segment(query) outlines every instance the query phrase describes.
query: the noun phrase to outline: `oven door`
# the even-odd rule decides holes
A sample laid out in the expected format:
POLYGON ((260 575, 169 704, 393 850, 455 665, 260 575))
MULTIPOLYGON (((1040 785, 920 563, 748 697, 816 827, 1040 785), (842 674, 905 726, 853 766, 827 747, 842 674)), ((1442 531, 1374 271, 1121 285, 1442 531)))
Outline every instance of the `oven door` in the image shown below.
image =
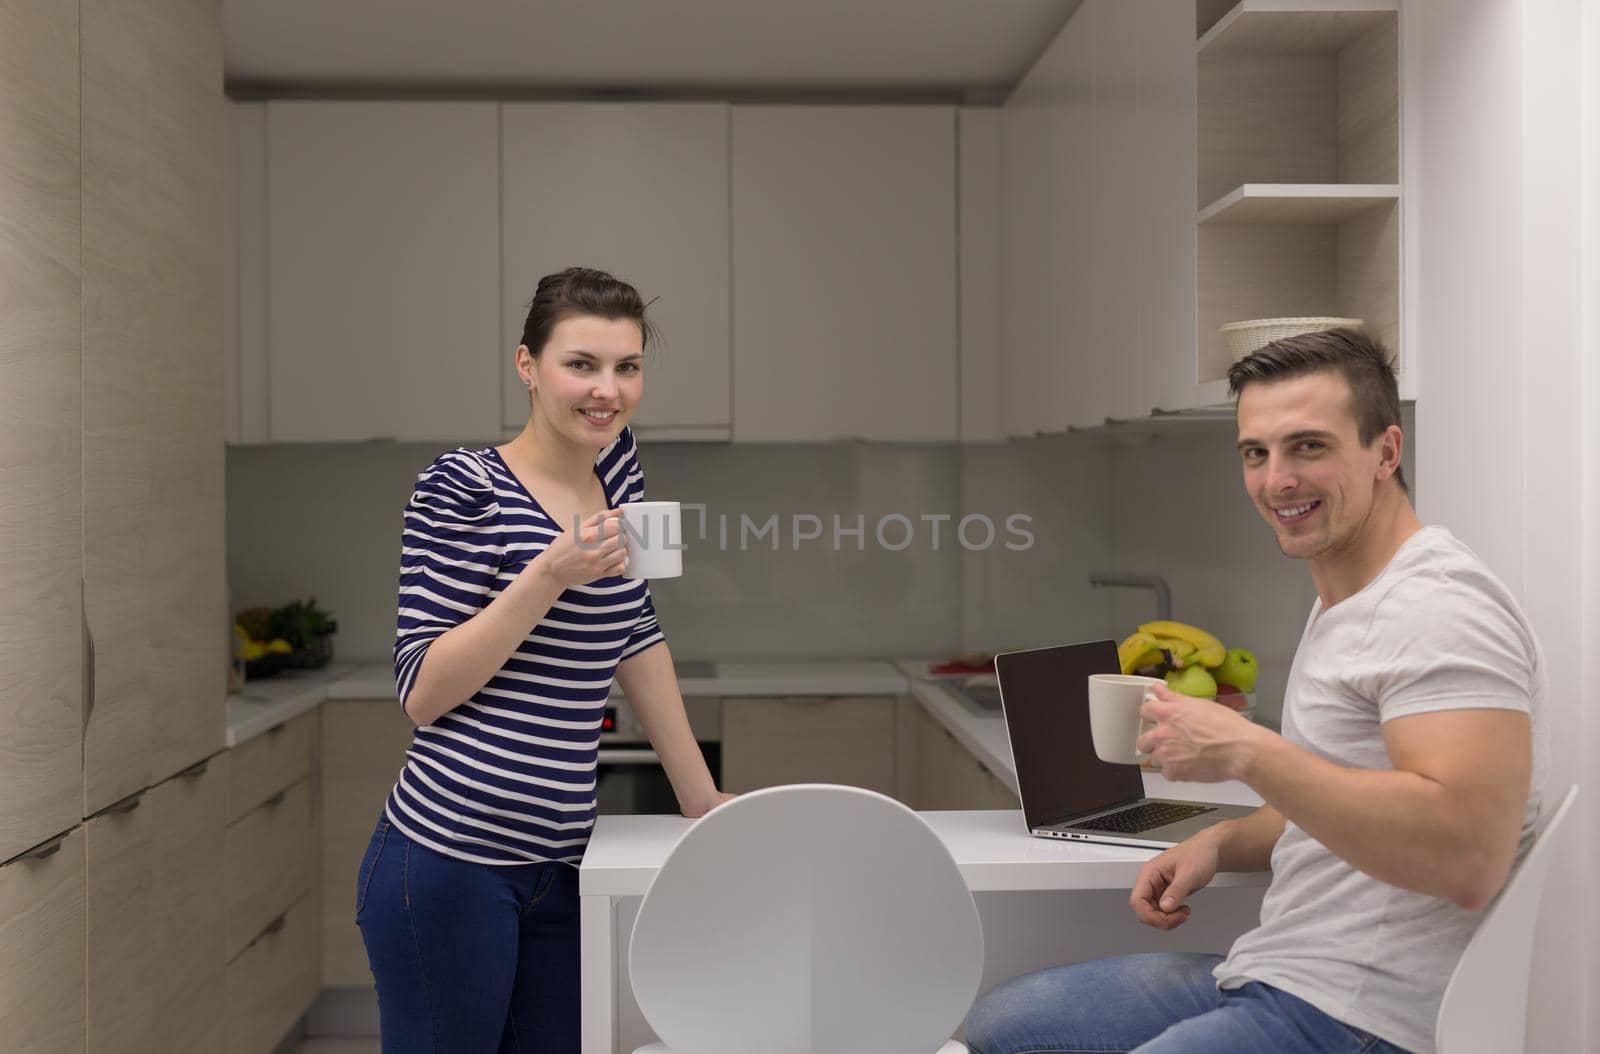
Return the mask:
MULTIPOLYGON (((676 796, 654 750, 646 743, 602 747, 598 756, 596 783, 597 810, 600 815, 675 814, 680 812, 676 796)), ((720 783, 720 742, 699 742, 713 779, 720 783)))

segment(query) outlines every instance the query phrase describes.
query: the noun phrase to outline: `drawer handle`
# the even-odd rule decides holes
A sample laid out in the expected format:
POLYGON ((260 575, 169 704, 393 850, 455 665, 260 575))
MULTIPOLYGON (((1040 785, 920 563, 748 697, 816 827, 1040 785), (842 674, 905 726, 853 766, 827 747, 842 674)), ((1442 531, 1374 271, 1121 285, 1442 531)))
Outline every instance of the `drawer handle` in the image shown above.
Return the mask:
POLYGON ((796 706, 815 707, 824 705, 833 701, 835 697, 824 695, 813 695, 809 696, 789 696, 781 697, 785 704, 796 706))
POLYGON ((141 790, 103 809, 99 815, 114 815, 131 813, 142 803, 142 799, 145 792, 141 790))
POLYGON ((263 735, 276 735, 284 731, 287 722, 281 722, 268 729, 263 735))
POLYGON ((280 914, 267 925, 263 930, 260 936, 265 937, 275 934, 283 930, 286 924, 286 914, 280 914))
POLYGON ((209 759, 205 759, 177 773, 177 778, 186 779, 191 779, 196 778, 204 774, 208 769, 209 763, 209 759))
POLYGON ((280 790, 262 803, 262 808, 275 808, 283 803, 286 797, 286 790, 280 790))
POLYGON ((23 853, 16 858, 20 861, 25 860, 43 860, 57 853, 61 848, 67 835, 63 833, 34 848, 23 853))

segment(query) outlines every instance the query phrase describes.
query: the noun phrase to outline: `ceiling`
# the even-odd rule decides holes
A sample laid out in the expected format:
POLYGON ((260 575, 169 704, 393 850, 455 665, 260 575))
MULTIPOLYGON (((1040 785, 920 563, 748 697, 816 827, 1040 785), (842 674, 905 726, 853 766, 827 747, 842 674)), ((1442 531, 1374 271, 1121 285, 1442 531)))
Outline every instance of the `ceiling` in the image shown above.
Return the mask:
POLYGON ((231 90, 298 93, 341 91, 469 91, 542 93, 929 95, 988 101, 1004 96, 1033 63, 1082 0, 223 0, 226 76, 231 90))

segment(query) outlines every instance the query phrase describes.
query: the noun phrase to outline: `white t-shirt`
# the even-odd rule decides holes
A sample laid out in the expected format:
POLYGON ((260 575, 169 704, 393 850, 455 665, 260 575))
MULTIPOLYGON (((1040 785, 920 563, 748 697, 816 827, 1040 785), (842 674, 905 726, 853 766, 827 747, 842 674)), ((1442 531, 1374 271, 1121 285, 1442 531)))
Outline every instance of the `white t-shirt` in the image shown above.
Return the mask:
MULTIPOLYGON (((1315 602, 1292 665, 1283 709, 1285 738, 1344 767, 1392 771, 1380 728, 1384 722, 1406 715, 1457 709, 1512 709, 1531 713, 1533 735, 1532 789, 1524 816, 1518 860, 1532 841, 1548 759, 1543 715, 1545 664, 1530 627, 1510 593, 1473 552, 1441 527, 1425 527, 1406 541, 1381 573, 1356 594, 1328 609, 1315 602)), ((1214 974, 1224 990, 1258 980, 1302 998, 1335 1018, 1418 1054, 1432 1054, 1434 1023, 1445 984, 1482 916, 1446 900, 1400 889, 1358 871, 1290 822, 1272 853, 1272 881, 1263 902, 1260 925, 1240 938, 1214 974)))

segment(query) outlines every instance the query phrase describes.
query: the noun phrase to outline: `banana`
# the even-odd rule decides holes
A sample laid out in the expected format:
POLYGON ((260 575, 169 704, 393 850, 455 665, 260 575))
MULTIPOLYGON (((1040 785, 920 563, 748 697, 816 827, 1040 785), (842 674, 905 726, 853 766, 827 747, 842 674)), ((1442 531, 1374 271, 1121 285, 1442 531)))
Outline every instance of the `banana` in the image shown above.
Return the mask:
POLYGON ((1125 639, 1118 647, 1118 653, 1121 670, 1124 674, 1129 674, 1142 667, 1160 661, 1162 657, 1154 637, 1147 633, 1136 632, 1125 639))
POLYGON ((1195 649, 1192 656, 1185 656, 1185 665, 1198 664, 1209 668, 1221 665, 1227 654, 1222 642, 1213 635, 1190 624, 1169 620, 1159 620, 1139 625, 1138 632, 1158 638, 1167 637, 1190 643, 1195 649))

